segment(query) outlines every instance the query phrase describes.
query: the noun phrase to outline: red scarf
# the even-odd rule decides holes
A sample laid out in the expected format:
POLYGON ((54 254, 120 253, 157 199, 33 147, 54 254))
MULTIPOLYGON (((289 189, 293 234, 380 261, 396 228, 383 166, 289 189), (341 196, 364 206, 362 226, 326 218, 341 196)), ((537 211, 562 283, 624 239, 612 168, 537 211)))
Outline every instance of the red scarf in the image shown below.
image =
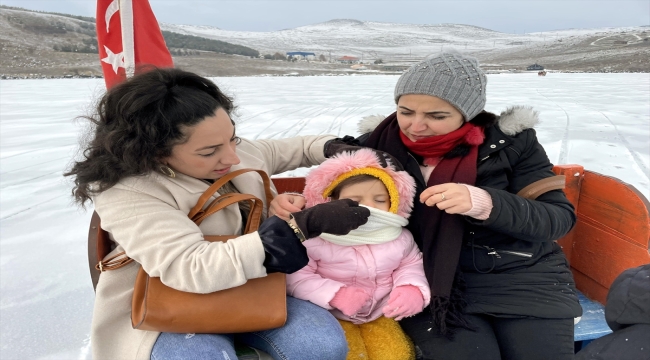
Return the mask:
POLYGON ((462 143, 475 146, 481 144, 484 139, 483 129, 470 123, 466 123, 456 130, 444 135, 432 136, 415 142, 410 140, 402 131, 398 132, 404 145, 412 152, 424 158, 424 165, 437 165, 439 159, 458 145, 462 143))

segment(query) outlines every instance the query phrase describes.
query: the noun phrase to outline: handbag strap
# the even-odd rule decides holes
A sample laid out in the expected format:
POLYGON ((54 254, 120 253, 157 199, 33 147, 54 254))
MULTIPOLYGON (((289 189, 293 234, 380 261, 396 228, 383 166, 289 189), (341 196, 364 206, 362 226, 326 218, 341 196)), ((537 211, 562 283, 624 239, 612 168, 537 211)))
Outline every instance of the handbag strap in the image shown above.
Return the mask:
POLYGON ((217 180, 204 192, 198 200, 196 205, 189 211, 188 217, 192 218, 203 209, 206 202, 223 186, 234 178, 242 174, 249 172, 257 172, 262 179, 264 185, 267 207, 273 199, 273 195, 270 186, 270 178, 265 171, 256 169, 240 169, 227 174, 217 180))
POLYGON ((534 182, 528 185, 518 192, 517 195, 531 200, 535 200, 539 196, 549 191, 554 190, 564 190, 566 181, 565 175, 557 175, 551 177, 545 178, 534 182))
POLYGON ((244 232, 246 234, 257 230, 260 224, 263 208, 263 202, 258 198, 249 194, 230 193, 221 196, 215 200, 205 209, 196 214, 191 220, 195 222, 198 226, 207 217, 221 210, 226 207, 242 201, 250 201, 251 206, 244 232))
MULTIPOLYGON (((232 179, 241 174, 253 171, 258 173, 261 177, 264 184, 267 206, 272 201, 273 197, 270 186, 270 179, 264 170, 250 169, 241 169, 227 174, 214 183, 202 194, 197 203, 191 210, 188 216, 197 226, 209 216, 221 210, 226 207, 241 201, 248 201, 252 204, 244 231, 245 234, 256 231, 259 227, 264 206, 261 200, 253 195, 236 193, 229 193, 218 197, 214 200, 203 210, 204 204, 225 184, 232 179)), ((94 268, 100 272, 118 269, 134 261, 133 259, 127 256, 125 252, 121 252, 105 260, 104 259, 108 253, 97 251, 97 264, 94 268)), ((97 225, 97 248, 104 250, 111 247, 106 246, 109 241, 108 233, 101 228, 101 222, 98 218, 97 225)), ((224 241, 235 236, 231 235, 204 236, 207 241, 224 241)), ((96 287, 98 277, 92 278, 94 287, 96 287)))

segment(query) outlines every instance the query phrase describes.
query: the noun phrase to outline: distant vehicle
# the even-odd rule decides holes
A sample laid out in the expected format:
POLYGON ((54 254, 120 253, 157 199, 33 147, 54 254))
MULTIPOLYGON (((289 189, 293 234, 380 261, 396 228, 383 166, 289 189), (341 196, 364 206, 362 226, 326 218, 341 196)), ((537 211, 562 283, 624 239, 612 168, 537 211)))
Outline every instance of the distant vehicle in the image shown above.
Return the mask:
POLYGON ((538 72, 538 76, 546 76, 547 72, 543 70, 538 72))
POLYGON ((351 64, 355 64, 359 62, 359 58, 352 56, 343 56, 339 58, 336 60, 340 63, 351 64))
POLYGON ((527 67, 527 70, 532 71, 530 70, 535 70, 539 71, 540 70, 544 70, 544 67, 536 63, 527 67))

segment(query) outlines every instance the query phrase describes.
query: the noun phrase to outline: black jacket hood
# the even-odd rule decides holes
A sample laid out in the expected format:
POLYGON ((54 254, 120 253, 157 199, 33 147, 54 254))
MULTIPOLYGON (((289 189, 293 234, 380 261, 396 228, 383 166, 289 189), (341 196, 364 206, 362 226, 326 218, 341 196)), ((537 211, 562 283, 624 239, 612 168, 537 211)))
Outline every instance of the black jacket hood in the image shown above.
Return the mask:
POLYGON ((605 307, 605 315, 607 323, 613 331, 637 324, 650 324, 650 263, 636 268, 629 269, 620 274, 611 285, 607 298, 607 304, 605 307))

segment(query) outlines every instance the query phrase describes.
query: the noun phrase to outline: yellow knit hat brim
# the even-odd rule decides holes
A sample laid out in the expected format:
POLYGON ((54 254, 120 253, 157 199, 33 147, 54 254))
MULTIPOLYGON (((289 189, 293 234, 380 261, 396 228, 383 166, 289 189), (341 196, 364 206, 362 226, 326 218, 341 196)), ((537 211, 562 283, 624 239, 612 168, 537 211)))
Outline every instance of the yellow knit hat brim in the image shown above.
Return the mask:
POLYGON ((399 193, 393 179, 383 170, 373 167, 366 167, 364 168, 358 168, 342 174, 337 177, 323 192, 323 198, 325 199, 329 197, 332 192, 340 183, 349 178, 361 175, 369 175, 375 177, 381 181, 389 192, 390 204, 389 212, 397 214, 399 202, 399 193))

